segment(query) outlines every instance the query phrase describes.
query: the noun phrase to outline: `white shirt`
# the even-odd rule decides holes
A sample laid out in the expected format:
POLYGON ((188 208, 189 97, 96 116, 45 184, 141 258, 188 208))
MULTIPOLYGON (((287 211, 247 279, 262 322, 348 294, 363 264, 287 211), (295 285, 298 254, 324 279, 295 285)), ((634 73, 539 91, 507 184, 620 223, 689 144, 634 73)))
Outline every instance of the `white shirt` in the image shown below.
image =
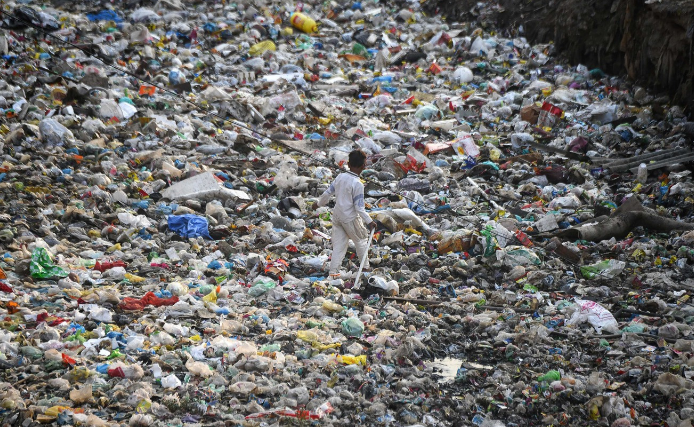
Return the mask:
POLYGON ((325 206, 329 201, 331 196, 335 194, 336 200, 335 207, 333 211, 333 216, 337 219, 343 222, 350 222, 360 216, 366 225, 373 221, 365 210, 364 197, 364 187, 358 176, 352 173, 345 172, 340 174, 320 197, 318 203, 319 207, 325 206))

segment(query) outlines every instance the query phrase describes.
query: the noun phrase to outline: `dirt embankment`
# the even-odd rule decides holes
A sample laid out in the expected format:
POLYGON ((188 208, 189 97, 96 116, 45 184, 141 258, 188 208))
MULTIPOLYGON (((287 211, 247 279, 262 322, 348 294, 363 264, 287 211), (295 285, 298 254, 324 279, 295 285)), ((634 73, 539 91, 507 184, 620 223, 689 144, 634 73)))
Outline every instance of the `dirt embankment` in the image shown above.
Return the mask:
POLYGON ((691 116, 694 111, 694 48, 692 44, 694 33, 694 0, 663 0, 648 4, 643 0, 501 0, 493 3, 494 7, 484 6, 478 7, 478 1, 462 0, 429 0, 429 12, 437 12, 454 20, 477 20, 481 26, 491 25, 506 31, 517 32, 522 24, 523 34, 531 42, 546 42, 553 41, 558 52, 574 64, 582 63, 592 67, 598 67, 611 74, 621 75, 626 74, 634 81, 647 87, 667 91, 673 103, 687 106, 687 113, 691 116))

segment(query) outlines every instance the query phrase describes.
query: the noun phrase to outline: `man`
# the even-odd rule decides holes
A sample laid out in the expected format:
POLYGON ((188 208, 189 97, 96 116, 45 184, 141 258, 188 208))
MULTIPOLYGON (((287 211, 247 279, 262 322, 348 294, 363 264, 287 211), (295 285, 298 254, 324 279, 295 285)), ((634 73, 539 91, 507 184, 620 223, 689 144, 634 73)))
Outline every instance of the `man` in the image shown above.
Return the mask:
MULTIPOLYGON (((365 168, 366 154, 360 150, 354 150, 349 155, 348 166, 350 172, 341 173, 320 197, 318 202, 313 205, 314 210, 327 204, 333 195, 337 198, 332 216, 332 233, 333 249, 330 266, 330 278, 340 278, 340 268, 348 247, 349 240, 353 241, 357 250, 358 259, 361 260, 368 247, 369 231, 376 228, 376 224, 365 211, 364 200, 364 187, 359 178, 365 168)), ((368 258, 363 269, 368 270, 368 258)))

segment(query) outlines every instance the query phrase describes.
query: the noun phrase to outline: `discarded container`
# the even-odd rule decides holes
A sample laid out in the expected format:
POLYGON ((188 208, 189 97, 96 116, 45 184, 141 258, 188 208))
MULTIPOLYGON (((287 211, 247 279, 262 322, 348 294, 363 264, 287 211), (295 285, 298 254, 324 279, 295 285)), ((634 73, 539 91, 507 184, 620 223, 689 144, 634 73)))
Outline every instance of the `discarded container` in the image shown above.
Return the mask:
POLYGON ((318 30, 316 22, 305 14, 299 12, 295 12, 291 14, 290 20, 291 24, 296 28, 306 33, 312 33, 318 30))

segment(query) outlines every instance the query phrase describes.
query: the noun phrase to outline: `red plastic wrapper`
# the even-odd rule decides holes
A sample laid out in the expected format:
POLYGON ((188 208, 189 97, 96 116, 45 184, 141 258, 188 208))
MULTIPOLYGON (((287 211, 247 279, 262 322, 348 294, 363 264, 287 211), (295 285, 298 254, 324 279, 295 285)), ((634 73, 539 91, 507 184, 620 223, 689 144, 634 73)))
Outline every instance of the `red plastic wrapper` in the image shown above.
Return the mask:
POLYGON ((541 108, 538 119, 538 125, 541 127, 548 127, 552 128, 564 114, 563 110, 551 104, 544 102, 541 108))
POLYGON ((422 163, 418 164, 417 160, 412 156, 408 154, 405 162, 401 163, 395 162, 405 173, 412 171, 416 173, 422 173, 426 168, 426 164, 422 163))
POLYGON ((113 369, 108 369, 107 372, 109 376, 110 377, 116 377, 125 378, 125 374, 122 368, 121 367, 117 367, 113 369))
POLYGON ((124 310, 143 310, 147 306, 151 305, 157 307, 175 305, 179 300, 178 296, 173 296, 170 298, 159 298, 152 292, 148 292, 140 299, 126 297, 119 305, 120 308, 124 310))
POLYGON ((67 365, 74 365, 76 364, 76 360, 73 358, 63 353, 61 353, 63 363, 64 363, 67 365))
POLYGON ((42 312, 37 315, 37 322, 45 322, 50 326, 56 326, 66 321, 65 319, 51 315, 50 315, 46 312, 42 312))
POLYGON ((529 239, 528 235, 520 230, 516 230, 514 234, 519 241, 520 241, 523 246, 527 247, 531 247, 533 246, 533 242, 529 239))
POLYGON ((107 270, 111 269, 115 267, 127 267, 127 264, 122 261, 118 260, 117 261, 111 262, 106 261, 101 263, 97 261, 93 269, 102 272, 102 273, 107 270))
POLYGON ((294 410, 289 408, 285 408, 251 414, 245 417, 247 419, 254 419, 263 418, 271 416, 280 416, 289 417, 306 420, 317 420, 334 411, 334 407, 327 401, 314 411, 302 410, 294 410))

